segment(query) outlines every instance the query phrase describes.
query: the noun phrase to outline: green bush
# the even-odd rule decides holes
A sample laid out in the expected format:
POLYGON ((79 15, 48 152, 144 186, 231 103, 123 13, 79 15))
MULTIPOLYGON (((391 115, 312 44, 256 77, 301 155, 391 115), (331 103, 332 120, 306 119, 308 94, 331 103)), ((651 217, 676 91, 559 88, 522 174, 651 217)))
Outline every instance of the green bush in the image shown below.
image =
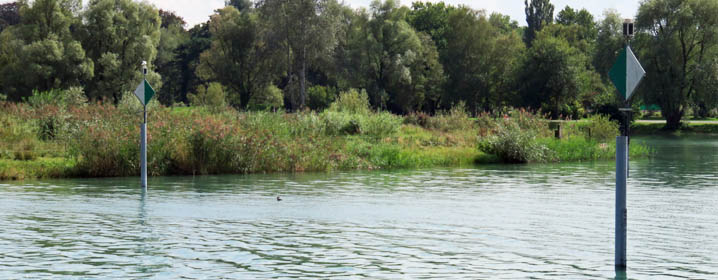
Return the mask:
POLYGON ((225 89, 221 84, 216 82, 213 82, 206 86, 201 85, 197 87, 197 93, 190 93, 187 97, 191 105, 196 106, 204 106, 215 112, 220 110, 227 106, 226 95, 225 89))
POLYGON ((364 90, 359 91, 355 89, 351 89, 347 91, 341 92, 337 100, 332 103, 329 110, 335 112, 343 112, 353 114, 367 115, 370 111, 370 108, 368 96, 367 92, 364 90))
POLYGON ((70 87, 64 91, 64 99, 65 105, 70 106, 82 106, 87 105, 88 101, 84 91, 84 88, 80 87, 70 87))
POLYGON ((84 93, 84 89, 81 87, 72 87, 65 90, 57 89, 53 89, 46 91, 33 90, 32 95, 23 100, 31 106, 37 108, 43 107, 48 105, 52 105, 62 107, 75 106, 79 106, 87 104, 87 99, 84 93))
POLYGON ((260 91, 255 93, 251 97, 248 104, 248 108, 251 110, 276 110, 284 108, 284 95, 281 89, 280 89, 274 85, 268 85, 260 91))
POLYGON ((586 138, 601 142, 609 141, 619 135, 619 124, 615 121, 611 121, 608 116, 599 114, 591 117, 588 121, 583 127, 586 134, 586 138))
POLYGON ((268 131, 277 136, 286 137, 292 134, 291 126, 285 117, 285 114, 281 112, 259 111, 252 112, 240 113, 239 118, 239 124, 242 129, 249 131, 268 131))
POLYGON ((313 86, 307 89, 307 105, 311 110, 320 111, 327 109, 336 98, 337 94, 336 89, 332 87, 328 87, 322 86, 316 85, 318 86, 313 86))
POLYGON ((25 98, 25 102, 31 106, 37 108, 42 107, 48 105, 63 105, 63 91, 58 89, 52 89, 47 91, 43 91, 33 90, 31 95, 25 98))
POLYGON ((290 123, 288 127, 292 136, 321 136, 326 134, 326 124, 324 118, 315 112, 311 111, 301 111, 295 114, 287 116, 290 123))
POLYGON ((402 123, 402 118, 387 112, 371 113, 365 115, 342 112, 326 111, 320 115, 324 121, 325 127, 323 130, 325 134, 330 136, 335 135, 362 135, 370 137, 379 138, 394 135, 399 131, 402 123))
POLYGON ((438 112, 437 115, 432 118, 428 119, 427 127, 431 128, 445 131, 468 130, 473 129, 474 123, 470 118, 466 110, 465 102, 461 101, 455 105, 447 112, 438 112))
POLYGON ((494 135, 488 137, 478 143, 480 151, 497 156, 499 160, 505 163, 518 163, 541 162, 546 162, 552 160, 553 156, 551 152, 546 146, 539 144, 536 140, 536 130, 525 130, 520 128, 517 122, 513 121, 507 121, 499 125, 494 135))
POLYGON ((404 118, 404 124, 410 124, 420 126, 426 128, 427 128, 429 123, 429 118, 430 120, 431 116, 423 112, 413 112, 409 114, 404 118))
POLYGON ((356 115, 340 112, 328 110, 324 112, 320 115, 324 122, 324 131, 326 135, 331 136, 344 135, 349 129, 352 121, 358 123, 355 118, 356 115))
POLYGON ((512 109, 502 118, 505 123, 507 121, 516 122, 520 129, 525 130, 530 130, 534 132, 538 137, 549 137, 553 136, 553 131, 549 127, 549 123, 547 120, 547 115, 543 116, 523 109, 512 109))
POLYGON ((359 116, 358 123, 362 134, 368 136, 378 138, 391 136, 396 134, 399 130, 403 121, 402 118, 387 112, 377 112, 379 113, 374 113, 364 116, 359 116))

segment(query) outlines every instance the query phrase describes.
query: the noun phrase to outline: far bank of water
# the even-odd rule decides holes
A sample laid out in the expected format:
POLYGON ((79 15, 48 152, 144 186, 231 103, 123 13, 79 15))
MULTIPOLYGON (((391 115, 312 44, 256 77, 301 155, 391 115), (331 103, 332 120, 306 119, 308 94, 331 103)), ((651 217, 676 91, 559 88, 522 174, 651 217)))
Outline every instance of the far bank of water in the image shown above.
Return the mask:
MULTIPOLYGON (((151 178, 149 193, 143 194, 138 187, 138 178, 85 179, 13 182, 0 184, 0 278, 160 278, 333 278, 445 278, 488 279, 564 278, 614 279, 613 265, 614 167, 611 162, 534 165, 488 165, 475 168, 317 174, 186 177, 151 178)), ((718 135, 634 138, 646 142, 657 152, 653 158, 632 160, 628 192, 628 278, 646 279, 667 278, 712 279, 718 277, 718 224, 718 135)))

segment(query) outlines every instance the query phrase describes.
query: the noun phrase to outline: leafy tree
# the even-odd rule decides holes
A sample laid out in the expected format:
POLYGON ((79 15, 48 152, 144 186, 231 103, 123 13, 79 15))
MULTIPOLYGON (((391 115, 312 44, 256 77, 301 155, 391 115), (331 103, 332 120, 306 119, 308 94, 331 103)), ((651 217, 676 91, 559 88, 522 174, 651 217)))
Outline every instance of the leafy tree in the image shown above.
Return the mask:
POLYGON ((329 107, 331 103, 335 100, 338 94, 337 90, 335 88, 322 86, 313 86, 308 89, 308 100, 307 105, 311 110, 321 111, 329 107))
POLYGON ((448 21, 449 13, 456 8, 453 6, 447 5, 443 2, 434 3, 417 1, 413 3, 411 12, 407 15, 407 20, 414 29, 419 32, 423 32, 430 35, 436 46, 438 51, 442 52, 446 49, 448 44, 446 34, 449 30, 448 21))
POLYGON ((181 17, 177 15, 173 12, 160 9, 158 12, 161 20, 161 28, 169 28, 174 26, 182 28, 186 25, 186 21, 181 17))
POLYGON ((274 79, 274 75, 271 70, 273 65, 272 57, 274 56, 271 49, 264 47, 265 43, 260 28, 257 13, 244 12, 240 13, 234 6, 226 6, 211 17, 209 27, 212 38, 211 48, 201 55, 201 63, 197 69, 198 75, 203 76, 207 80, 217 80, 230 90, 230 102, 234 105, 241 107, 246 107, 253 94, 261 90, 274 79))
POLYGON ((178 46, 175 51, 176 55, 176 60, 171 67, 176 67, 178 78, 173 78, 173 71, 167 79, 171 81, 172 87, 176 86, 176 89, 167 89, 171 92, 173 101, 188 102, 187 93, 201 85, 208 83, 199 77, 196 70, 200 62, 200 58, 201 54, 210 48, 212 41, 208 23, 202 23, 195 26, 188 31, 189 35, 189 39, 178 46))
POLYGON ((226 1, 225 2, 225 6, 231 6, 235 7, 238 11, 243 12, 244 12, 251 9, 253 4, 251 0, 228 0, 226 1))
POLYGON ((518 58, 523 49, 523 43, 516 32, 507 33, 491 24, 483 12, 473 10, 466 7, 461 7, 451 12, 449 19, 449 31, 447 35, 449 44, 444 62, 449 78, 447 88, 449 96, 443 101, 448 105, 462 101, 466 101, 469 110, 475 113, 479 111, 490 110, 501 105, 509 96, 512 87, 513 73, 518 65, 518 58))
POLYGON ((582 54, 576 49, 571 47, 565 39, 553 36, 544 32, 540 32, 531 48, 527 51, 519 78, 523 82, 521 89, 522 105, 533 108, 541 108, 544 112, 549 113, 553 119, 560 117, 562 113, 562 105, 567 104, 574 104, 579 90, 580 75, 584 68, 582 54))
POLYGON ((20 6, 18 2, 12 2, 8 3, 0 4, 0 32, 2 32, 6 27, 18 24, 20 23, 20 15, 19 10, 20 6))
POLYGON ((20 2, 20 14, 23 21, 13 29, 9 29, 4 32, 7 39, 2 48, 16 48, 2 51, 8 56, 3 60, 10 64, 3 67, 3 83, 13 99, 17 100, 28 95, 34 89, 45 91, 56 88, 63 89, 79 85, 83 81, 92 77, 93 63, 85 57, 85 53, 80 43, 73 38, 70 27, 78 21, 73 14, 72 8, 77 1, 69 0, 36 0, 31 5, 25 2, 20 2))
POLYGON ((650 0, 642 2, 637 15, 637 28, 640 33, 636 40, 641 59, 647 73, 647 80, 643 84, 643 97, 648 104, 658 104, 667 122, 666 129, 678 129, 690 101, 715 92, 710 87, 704 86, 704 83, 712 83, 711 79, 704 79, 716 76, 706 69, 715 69, 718 41, 718 0, 650 0))
POLYGON ((217 111, 227 106, 225 89, 221 84, 216 82, 212 82, 207 85, 202 85, 198 86, 196 94, 190 93, 188 96, 189 101, 192 106, 205 106, 217 111))
POLYGON ((505 34, 520 30, 519 29, 518 21, 511 20, 510 16, 493 12, 489 17, 489 21, 492 26, 496 28, 500 31, 505 34))
POLYGON ((189 33, 183 27, 185 23, 184 19, 171 12, 160 10, 159 12, 161 20, 160 39, 157 49, 157 57, 155 62, 156 70, 163 78, 166 81, 159 90, 159 98, 162 103, 169 105, 175 102, 183 100, 182 96, 183 84, 182 66, 180 62, 178 49, 190 39, 189 33))
POLYGON ((593 64, 596 70, 604 80, 608 81, 608 73, 613 64, 614 63, 619 51, 624 47, 625 40, 622 34, 622 23, 623 21, 617 11, 613 10, 608 10, 604 12, 604 16, 598 25, 598 33, 596 43, 596 51, 593 58, 593 64))
POLYGON ((587 10, 583 9, 579 11, 575 11, 571 7, 567 6, 557 15, 557 24, 548 26, 548 27, 555 36, 559 36, 565 38, 571 46, 579 49, 582 53, 588 57, 593 56, 596 40, 598 33, 596 24, 592 15, 587 10))
POLYGON ((249 102, 248 107, 253 110, 275 110, 280 109, 284 107, 284 102, 282 90, 275 86, 270 84, 262 89, 258 92, 252 96, 249 102))
POLYGON ((358 11, 347 33, 347 38, 343 39, 346 45, 346 59, 338 64, 349 66, 344 79, 350 81, 349 87, 366 89, 371 102, 375 108, 391 110, 398 113, 406 113, 421 109, 432 110, 433 105, 424 101, 434 99, 433 103, 438 103, 439 91, 444 79, 443 70, 438 60, 438 51, 428 36, 417 32, 404 20, 409 12, 408 8, 399 6, 397 1, 374 1, 371 6, 371 17, 363 10, 358 11))
POLYGON ((141 61, 147 61, 151 67, 148 77, 155 87, 160 87, 160 76, 152 70, 152 63, 156 57, 161 34, 160 30, 161 22, 157 9, 145 2, 140 3, 129 0, 90 0, 87 9, 83 14, 82 44, 88 56, 94 61, 95 69, 95 75, 87 84, 87 91, 90 97, 97 99, 109 98, 116 103, 121 99, 123 92, 131 91, 142 78, 141 61))
POLYGON ((542 30, 544 26, 550 25, 553 21, 554 6, 550 2, 550 0, 525 0, 525 11, 527 24, 528 26, 524 35, 524 40, 528 47, 530 47, 537 33, 542 30))
POLYGON ((337 34, 339 22, 339 5, 336 0, 264 0, 259 2, 259 6, 271 29, 275 38, 282 41, 283 48, 286 52, 286 56, 288 83, 292 83, 295 76, 298 76, 299 92, 294 108, 304 108, 306 101, 307 75, 308 70, 314 62, 331 57, 337 44, 337 34))

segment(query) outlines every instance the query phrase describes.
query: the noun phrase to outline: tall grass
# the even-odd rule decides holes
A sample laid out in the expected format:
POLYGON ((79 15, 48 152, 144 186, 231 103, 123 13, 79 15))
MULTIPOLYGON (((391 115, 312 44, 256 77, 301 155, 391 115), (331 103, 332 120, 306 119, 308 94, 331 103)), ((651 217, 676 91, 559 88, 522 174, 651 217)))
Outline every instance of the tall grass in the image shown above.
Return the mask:
MULTIPOLYGON (((157 105, 149 109, 148 120, 148 169, 151 176, 166 175, 237 174, 254 173, 406 168, 467 165, 489 154, 506 162, 533 162, 601 159, 612 153, 610 143, 606 146, 596 139, 579 135, 562 140, 547 138, 552 134, 542 117, 519 109, 500 116, 483 114, 473 119, 459 106, 416 123, 390 113, 371 111, 359 91, 342 96, 327 110, 321 113, 309 111, 288 114, 280 112, 239 112, 229 108, 180 107, 168 108, 157 105)), ((0 179, 11 179, 80 176, 135 176, 139 174, 139 128, 142 118, 141 113, 129 104, 116 106, 105 104, 54 104, 38 101, 33 104, 0 102, 0 179)))
MULTIPOLYGON (((561 124, 564 128, 564 137, 560 139, 554 138, 546 120, 535 114, 521 110, 513 110, 500 121, 492 122, 480 119, 480 123, 487 123, 481 126, 493 126, 493 131, 479 141, 479 149, 484 152, 495 156, 499 161, 507 163, 550 162, 586 161, 611 159, 615 157, 615 144, 612 140, 618 133, 618 125, 604 116, 594 116, 584 123, 565 123, 561 124)), ((637 157, 650 155, 650 150, 645 144, 637 143, 631 146, 631 155, 637 157)))

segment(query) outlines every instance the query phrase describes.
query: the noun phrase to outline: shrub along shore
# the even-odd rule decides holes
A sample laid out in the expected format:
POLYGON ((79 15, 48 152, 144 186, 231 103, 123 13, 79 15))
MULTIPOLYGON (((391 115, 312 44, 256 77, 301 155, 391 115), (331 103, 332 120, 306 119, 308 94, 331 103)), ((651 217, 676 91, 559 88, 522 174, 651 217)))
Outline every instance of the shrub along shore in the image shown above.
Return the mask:
MULTIPOLYGON (((613 138, 618 132, 616 124, 603 117, 595 117, 585 122, 571 122, 563 126, 563 139, 556 139, 548 121, 541 117, 522 110, 515 110, 499 115, 484 114, 470 118, 461 104, 449 111, 430 116, 420 113, 401 116, 370 110, 364 94, 352 91, 344 94, 328 109, 321 113, 308 111, 290 113, 261 111, 255 112, 239 112, 231 108, 153 106, 148 112, 148 169, 151 176, 174 175, 237 174, 281 172, 328 172, 338 170, 363 170, 462 166, 490 163, 533 163, 614 159, 615 148, 613 138)), ((139 172, 139 125, 141 121, 141 108, 125 103, 117 105, 74 103, 70 100, 57 105, 46 102, 0 103, 0 181, 37 178, 137 176, 139 172)), ((650 153, 645 145, 631 145, 631 156, 644 156, 650 153)))

